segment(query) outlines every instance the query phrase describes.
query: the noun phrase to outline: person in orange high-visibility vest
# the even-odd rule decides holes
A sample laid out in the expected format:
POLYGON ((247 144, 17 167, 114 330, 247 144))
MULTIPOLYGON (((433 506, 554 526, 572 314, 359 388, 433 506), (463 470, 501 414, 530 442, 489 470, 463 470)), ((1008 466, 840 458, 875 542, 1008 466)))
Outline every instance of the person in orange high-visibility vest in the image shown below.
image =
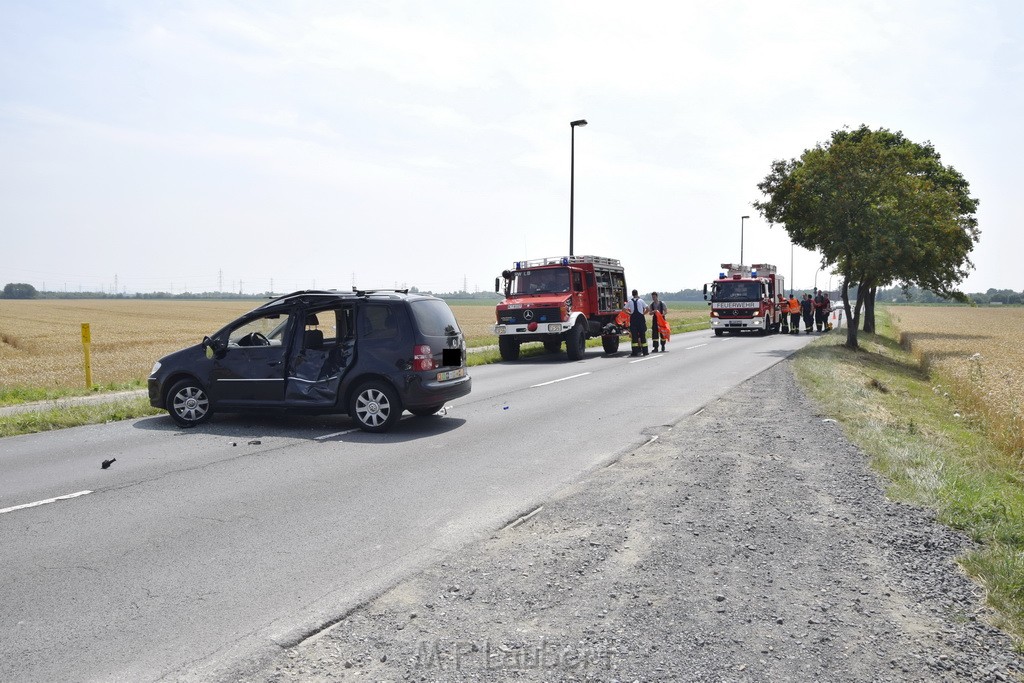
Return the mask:
POLYGON ((788 310, 790 318, 790 334, 799 334, 799 330, 801 311, 800 301, 792 293, 788 302, 788 310))
POLYGON ((652 315, 652 349, 655 354, 659 351, 658 346, 660 341, 660 348, 661 352, 665 352, 665 345, 669 337, 669 331, 664 317, 667 313, 667 307, 665 303, 660 300, 657 292, 651 292, 652 302, 649 306, 649 310, 652 315))
POLYGON ((785 334, 789 334, 789 323, 790 319, 789 312, 789 301, 781 292, 778 296, 777 304, 779 308, 780 333, 785 334))

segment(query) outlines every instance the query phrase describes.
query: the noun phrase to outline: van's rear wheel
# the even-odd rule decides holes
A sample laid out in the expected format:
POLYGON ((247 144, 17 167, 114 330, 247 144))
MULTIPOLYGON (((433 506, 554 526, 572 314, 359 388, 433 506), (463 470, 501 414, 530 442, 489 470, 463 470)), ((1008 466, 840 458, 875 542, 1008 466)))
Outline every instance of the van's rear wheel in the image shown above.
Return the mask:
POLYGON ((370 432, 382 432, 390 430, 399 420, 403 409, 400 400, 392 387, 382 381, 371 381, 360 386, 352 396, 349 414, 358 424, 361 429, 370 432))

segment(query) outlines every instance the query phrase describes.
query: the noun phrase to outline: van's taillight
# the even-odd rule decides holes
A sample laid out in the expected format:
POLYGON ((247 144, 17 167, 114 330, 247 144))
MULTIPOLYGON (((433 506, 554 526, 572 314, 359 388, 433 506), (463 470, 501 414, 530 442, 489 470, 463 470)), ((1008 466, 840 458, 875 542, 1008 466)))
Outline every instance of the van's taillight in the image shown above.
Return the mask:
POLYGON ((432 348, 428 345, 418 345, 414 347, 413 356, 413 371, 427 371, 434 370, 437 366, 433 358, 432 348))

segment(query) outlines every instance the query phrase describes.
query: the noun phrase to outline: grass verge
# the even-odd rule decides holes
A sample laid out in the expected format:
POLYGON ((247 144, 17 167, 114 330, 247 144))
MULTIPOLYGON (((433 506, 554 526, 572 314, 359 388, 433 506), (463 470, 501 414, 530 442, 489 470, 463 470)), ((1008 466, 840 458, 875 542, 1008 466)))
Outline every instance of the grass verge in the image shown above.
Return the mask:
POLYGON ((90 389, 82 388, 78 389, 68 388, 44 388, 19 386, 7 387, 0 387, 0 407, 23 404, 31 402, 57 400, 73 397, 87 396, 97 394, 142 389, 146 387, 146 382, 142 380, 135 380, 127 383, 111 383, 100 385, 95 385, 90 389))
POLYGON ((930 375, 927 366, 900 345, 884 311, 878 311, 879 335, 859 335, 861 350, 855 352, 844 347, 845 333, 825 336, 802 350, 795 359, 796 377, 827 413, 841 424, 848 438, 869 455, 873 466, 890 480, 889 496, 936 510, 939 521, 965 533, 979 545, 960 559, 960 565, 986 589, 988 604, 998 611, 997 626, 1011 634, 1019 644, 1024 642, 1024 474, 1014 455, 998 447, 999 435, 986 432, 983 421, 970 418, 954 393, 946 389, 951 379, 930 375))
POLYGON ((147 396, 138 398, 121 399, 89 404, 68 404, 60 407, 29 411, 0 417, 0 437, 5 437, 46 431, 90 424, 97 424, 158 414, 164 412, 150 406, 147 396))

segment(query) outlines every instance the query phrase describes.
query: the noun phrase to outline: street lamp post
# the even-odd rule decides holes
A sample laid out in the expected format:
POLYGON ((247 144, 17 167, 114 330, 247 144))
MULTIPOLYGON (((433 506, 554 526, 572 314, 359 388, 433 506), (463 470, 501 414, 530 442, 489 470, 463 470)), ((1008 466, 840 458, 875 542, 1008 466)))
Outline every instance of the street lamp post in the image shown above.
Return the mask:
POLYGON ((570 184, 570 218, 569 251, 569 256, 574 256, 573 245, 574 215, 574 135, 575 127, 580 126, 586 126, 588 121, 581 119, 570 122, 571 132, 571 161, 570 184))
POLYGON ((794 284, 793 280, 794 276, 794 254, 795 244, 791 243, 791 274, 790 281, 791 285, 790 288, 790 297, 793 298, 794 284))
POLYGON ((741 253, 740 264, 742 267, 744 263, 743 258, 743 243, 744 221, 751 217, 745 215, 741 217, 741 253))

